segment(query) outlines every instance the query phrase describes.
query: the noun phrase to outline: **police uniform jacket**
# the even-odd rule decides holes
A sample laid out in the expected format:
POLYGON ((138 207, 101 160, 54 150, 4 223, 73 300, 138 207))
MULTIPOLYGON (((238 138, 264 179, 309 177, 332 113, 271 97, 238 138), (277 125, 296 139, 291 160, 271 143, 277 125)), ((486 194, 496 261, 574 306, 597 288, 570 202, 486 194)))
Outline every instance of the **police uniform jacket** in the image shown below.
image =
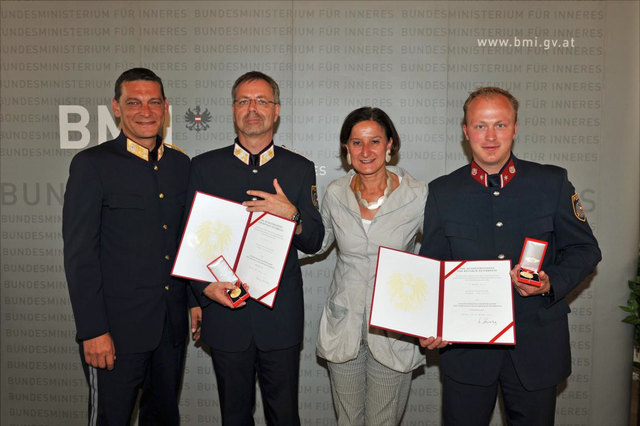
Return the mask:
MULTIPOLYGON (((78 153, 71 162, 70 174, 65 193, 63 214, 64 263, 79 340, 90 339, 109 332, 113 339, 117 353, 137 353, 152 350, 158 345, 168 314, 175 344, 184 342, 187 330, 187 281, 171 278, 170 272, 177 246, 186 197, 190 162, 187 156, 173 149, 165 148, 159 160, 146 160, 127 150, 127 137, 122 132, 117 138, 78 153)), ((146 149, 137 145, 138 151, 146 149)))
POLYGON ((311 254, 320 248, 324 233, 322 222, 317 206, 314 163, 284 148, 273 146, 272 157, 262 165, 251 165, 234 155, 234 150, 239 149, 243 155, 248 154, 236 144, 199 155, 192 160, 188 200, 189 206, 196 190, 240 203, 252 199, 245 192, 251 189, 274 193, 273 181, 276 177, 286 196, 299 210, 302 221, 302 233, 294 236, 281 279, 273 309, 248 298, 246 306, 232 310, 214 302, 202 293, 208 283, 192 281, 192 287, 203 308, 203 320, 201 334, 202 340, 216 350, 232 352, 242 351, 248 348, 253 338, 258 348, 264 351, 282 349, 294 346, 302 341, 304 322, 304 307, 301 271, 296 250, 311 254))
POLYGON ((458 382, 479 385, 489 385, 497 380, 505 351, 510 355, 523 386, 530 391, 555 385, 570 375, 571 365, 567 315, 570 311, 565 296, 592 272, 601 258, 601 254, 573 187, 567 178, 566 169, 520 160, 513 156, 503 172, 503 186, 496 188, 487 187, 480 182, 487 175, 473 163, 431 182, 425 210, 424 234, 420 254, 432 258, 447 260, 469 260, 510 259, 513 267, 518 263, 525 236, 549 242, 541 269, 548 274, 552 290, 551 294, 523 297, 513 291, 514 302, 516 346, 502 346, 455 345, 441 352, 442 372, 458 382))
POLYGON ((396 371, 409 372, 425 362, 425 357, 421 353, 416 338, 368 326, 379 247, 384 246, 410 252, 414 251, 417 233, 421 232, 427 191, 426 184, 415 179, 404 170, 396 167, 386 167, 401 178, 400 184, 389 196, 374 217, 367 233, 363 228, 359 205, 349 185, 355 173, 352 169, 347 175, 332 182, 328 187, 322 203, 321 209, 325 232, 322 251, 327 250, 336 240, 338 249, 336 266, 321 319, 317 345, 318 355, 332 362, 342 363, 356 358, 362 337, 363 329, 368 331, 366 338, 370 351, 378 362, 396 371))

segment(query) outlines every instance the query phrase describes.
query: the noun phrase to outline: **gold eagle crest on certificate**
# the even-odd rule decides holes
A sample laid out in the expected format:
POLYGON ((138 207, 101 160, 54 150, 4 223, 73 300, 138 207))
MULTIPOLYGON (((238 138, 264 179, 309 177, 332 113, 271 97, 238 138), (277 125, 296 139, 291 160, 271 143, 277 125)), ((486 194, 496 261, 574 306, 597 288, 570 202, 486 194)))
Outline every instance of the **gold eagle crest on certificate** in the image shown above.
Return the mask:
POLYGON ((394 273, 389 277, 388 286, 391 302, 398 308, 407 311, 413 311, 421 309, 423 307, 427 292, 427 285, 423 279, 410 273, 394 273))
POLYGON ((212 221, 203 221, 198 227, 195 233, 195 238, 190 242, 199 256, 205 259, 210 259, 223 252, 227 249, 231 241, 232 231, 229 226, 222 224, 219 220, 212 224, 212 221))

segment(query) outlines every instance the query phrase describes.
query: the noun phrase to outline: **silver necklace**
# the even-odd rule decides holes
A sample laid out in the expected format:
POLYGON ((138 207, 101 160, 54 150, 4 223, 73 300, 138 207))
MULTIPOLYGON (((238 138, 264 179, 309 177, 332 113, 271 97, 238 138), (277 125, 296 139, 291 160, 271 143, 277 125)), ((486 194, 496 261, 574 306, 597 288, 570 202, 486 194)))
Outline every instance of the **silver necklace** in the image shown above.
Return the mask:
POLYGON ((356 179, 354 183, 354 190, 355 196, 360 205, 367 209, 372 210, 378 209, 386 200, 392 189, 393 181, 390 173, 387 171, 386 187, 384 191, 382 196, 378 198, 375 202, 369 202, 362 198, 360 190, 360 175, 356 175, 356 179))

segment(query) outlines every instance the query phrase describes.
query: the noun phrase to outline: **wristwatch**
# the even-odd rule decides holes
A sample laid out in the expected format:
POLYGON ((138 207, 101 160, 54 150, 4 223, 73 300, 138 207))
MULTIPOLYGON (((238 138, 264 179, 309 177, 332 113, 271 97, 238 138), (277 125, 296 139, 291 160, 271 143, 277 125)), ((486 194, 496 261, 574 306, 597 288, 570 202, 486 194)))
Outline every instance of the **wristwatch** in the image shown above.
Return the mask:
POLYGON ((302 222, 302 219, 300 213, 298 209, 296 209, 296 211, 294 215, 289 219, 293 221, 295 221, 299 226, 302 222))

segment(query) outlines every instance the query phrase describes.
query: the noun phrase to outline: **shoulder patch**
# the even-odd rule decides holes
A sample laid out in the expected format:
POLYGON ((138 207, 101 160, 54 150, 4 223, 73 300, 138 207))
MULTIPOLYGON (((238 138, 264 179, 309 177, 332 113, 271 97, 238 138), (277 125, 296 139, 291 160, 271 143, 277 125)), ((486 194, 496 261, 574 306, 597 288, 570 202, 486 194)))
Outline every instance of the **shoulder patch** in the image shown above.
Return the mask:
POLYGON ((311 198, 312 204, 317 208, 315 209, 319 209, 318 196, 317 190, 317 186, 316 185, 312 185, 311 188, 311 198))
POLYGON ((163 142, 163 145, 167 147, 178 151, 186 155, 186 154, 183 149, 175 145, 170 144, 165 142, 163 142))
POLYGON ((578 220, 583 221, 581 222, 586 222, 586 216, 582 205, 579 199, 578 193, 574 193, 571 198, 572 205, 574 214, 578 220))

